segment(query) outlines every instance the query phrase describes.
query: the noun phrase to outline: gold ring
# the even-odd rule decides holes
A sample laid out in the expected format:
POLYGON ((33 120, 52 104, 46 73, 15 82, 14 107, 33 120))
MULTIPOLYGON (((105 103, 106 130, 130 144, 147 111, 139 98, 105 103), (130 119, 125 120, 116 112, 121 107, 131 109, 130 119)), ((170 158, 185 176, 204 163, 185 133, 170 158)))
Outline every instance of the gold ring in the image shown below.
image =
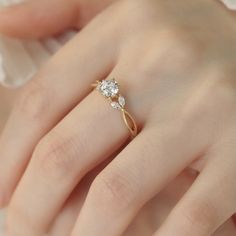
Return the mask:
POLYGON ((91 85, 93 86, 91 87, 97 88, 95 89, 101 93, 105 98, 109 100, 110 103, 113 108, 121 111, 122 115, 122 117, 126 126, 131 134, 132 138, 133 138, 137 135, 138 131, 137 125, 134 119, 129 112, 125 109, 126 101, 124 97, 120 94, 120 87, 118 83, 115 79, 110 79, 112 80, 107 80, 97 81, 91 85))

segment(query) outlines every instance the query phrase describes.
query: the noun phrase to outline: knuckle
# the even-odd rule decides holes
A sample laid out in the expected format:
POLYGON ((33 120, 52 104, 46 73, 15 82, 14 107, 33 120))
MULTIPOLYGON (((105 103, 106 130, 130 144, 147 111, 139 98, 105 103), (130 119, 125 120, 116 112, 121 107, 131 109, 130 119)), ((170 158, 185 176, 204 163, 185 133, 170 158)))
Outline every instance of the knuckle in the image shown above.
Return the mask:
POLYGON ((160 36, 163 40, 163 46, 165 49, 164 60, 167 54, 167 61, 169 58, 168 54, 169 55, 171 55, 172 67, 177 67, 176 69, 184 67, 185 68, 185 70, 188 65, 191 69, 191 66, 196 66, 196 64, 201 58, 201 54, 205 51, 203 50, 204 46, 205 45, 202 45, 201 41, 194 37, 190 37, 183 29, 171 27, 167 27, 166 29, 160 32, 160 36))
POLYGON ((50 94, 46 88, 44 88, 42 84, 35 79, 31 81, 30 81, 28 85, 25 86, 19 95, 19 96, 15 104, 15 107, 17 111, 26 116, 30 119, 35 120, 41 120, 41 118, 45 116, 45 111, 49 109, 50 94))
POLYGON ((168 29, 163 32, 159 33, 162 35, 157 35, 160 39, 162 47, 158 46, 151 50, 147 50, 144 55, 140 61, 136 61, 138 78, 153 79, 160 78, 160 75, 172 76, 175 75, 178 79, 177 74, 181 79, 183 76, 183 71, 190 74, 194 70, 201 60, 204 52, 203 47, 198 40, 187 37, 184 33, 179 30, 175 29, 168 29))
POLYGON ((123 18, 121 21, 121 23, 126 24, 129 33, 133 32, 132 33, 136 32, 140 32, 140 28, 138 27, 143 27, 141 26, 147 27, 147 22, 150 22, 150 16, 153 15, 153 8, 151 7, 143 1, 132 0, 128 1, 122 0, 119 8, 118 9, 122 12, 123 18), (128 21, 131 24, 127 24, 128 21), (125 8, 125 12, 124 10, 125 8))
POLYGON ((217 124, 219 129, 222 124, 225 128, 225 122, 223 125, 222 121, 228 121, 231 123, 230 119, 235 119, 235 105, 236 103, 235 88, 228 84, 235 83, 229 78, 221 78, 218 76, 215 77, 210 79, 202 83, 193 95, 183 106, 180 114, 185 123, 189 124, 193 122, 195 123, 201 122, 201 124, 211 122, 213 126, 217 124), (212 116, 215 118, 215 122, 212 122, 212 116), (202 114, 206 114, 203 117, 202 114))
POLYGON ((41 170, 44 174, 46 176, 50 175, 51 177, 58 178, 62 178, 62 180, 65 175, 74 174, 74 169, 77 165, 78 160, 77 159, 79 153, 81 156, 82 150, 82 145, 81 145, 75 141, 74 137, 66 137, 57 133, 56 131, 52 131, 52 132, 42 139, 38 145, 35 150, 34 155, 38 162, 41 170))
POLYGON ((200 91, 201 95, 197 94, 193 97, 194 101, 196 101, 196 102, 192 104, 196 104, 191 108, 195 116, 199 111, 200 113, 204 112, 205 114, 209 114, 209 118, 212 117, 217 117, 218 121, 223 120, 227 120, 235 114, 235 106, 236 102, 235 89, 232 85, 233 81, 229 78, 223 77, 219 77, 215 76, 217 77, 211 79, 204 84, 200 91))
POLYGON ((111 172, 113 173, 103 173, 101 174, 97 177, 92 185, 92 192, 94 193, 93 196, 96 196, 95 203, 99 205, 97 206, 102 206, 106 207, 108 205, 113 208, 113 211, 124 209, 132 202, 133 202, 135 196, 134 191, 134 190, 129 182, 126 177, 125 177, 119 173, 111 172))

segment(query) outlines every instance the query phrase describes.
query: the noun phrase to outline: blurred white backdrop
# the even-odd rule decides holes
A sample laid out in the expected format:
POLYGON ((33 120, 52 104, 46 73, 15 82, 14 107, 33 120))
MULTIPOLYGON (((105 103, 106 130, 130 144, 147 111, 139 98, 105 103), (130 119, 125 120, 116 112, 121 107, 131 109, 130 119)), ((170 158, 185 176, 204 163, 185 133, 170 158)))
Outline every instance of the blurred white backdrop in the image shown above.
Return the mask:
MULTIPOLYGON (((18 86, 23 83, 27 80, 31 78, 41 65, 49 58, 69 39, 74 36, 75 32, 68 32, 63 35, 56 38, 52 38, 41 41, 24 42, 17 40, 9 39, 3 36, 0 36, 0 84, 11 86, 18 86), (24 60, 24 64, 20 63, 24 60)), ((232 9, 236 10, 236 0, 220 0, 232 9)), ((4 236, 3 230, 4 220, 4 211, 0 211, 0 236, 4 236)), ((0 0, 0 7, 4 6, 21 1, 22 0, 0 0)))

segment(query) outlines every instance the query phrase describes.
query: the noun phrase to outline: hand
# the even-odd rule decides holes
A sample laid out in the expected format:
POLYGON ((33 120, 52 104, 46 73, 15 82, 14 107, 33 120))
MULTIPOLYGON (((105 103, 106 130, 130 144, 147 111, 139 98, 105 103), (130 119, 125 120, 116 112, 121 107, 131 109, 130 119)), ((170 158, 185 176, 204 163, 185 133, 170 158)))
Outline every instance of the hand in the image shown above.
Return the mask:
POLYGON ((42 235, 55 217, 72 191, 87 173, 121 147, 126 146, 106 168, 100 172, 92 184, 72 235, 120 235, 134 218, 141 207, 160 191, 186 167, 194 162, 201 173, 190 189, 173 210, 155 235, 210 235, 224 222, 235 213, 235 146, 236 142, 235 131, 235 80, 233 76, 235 60, 235 19, 216 2, 205 0, 187 3, 183 0, 174 1, 134 0, 118 1, 100 15, 60 52, 49 63, 24 90, 17 102, 2 137, 1 146, 1 153, 4 159, 0 174, 9 177, 9 172, 22 173, 32 152, 32 158, 12 199, 9 210, 8 226, 10 235, 42 235), (129 109, 138 122, 140 133, 130 144, 125 143, 129 134, 119 116, 96 91, 90 93, 90 83, 106 78, 116 77, 126 94, 129 109), (222 34, 218 34, 219 26, 222 34))

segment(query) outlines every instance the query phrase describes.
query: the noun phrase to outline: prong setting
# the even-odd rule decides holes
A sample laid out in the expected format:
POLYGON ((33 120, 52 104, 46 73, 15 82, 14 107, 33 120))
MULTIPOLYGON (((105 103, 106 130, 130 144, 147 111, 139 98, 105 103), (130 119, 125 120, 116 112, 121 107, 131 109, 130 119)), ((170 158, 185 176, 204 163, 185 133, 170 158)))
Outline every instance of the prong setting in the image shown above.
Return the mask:
POLYGON ((111 107, 122 112, 122 116, 125 123, 130 132, 132 137, 136 137, 138 130, 137 125, 135 121, 128 111, 125 109, 126 101, 124 97, 120 94, 120 88, 118 83, 115 79, 111 79, 109 80, 95 81, 97 82, 91 86, 96 87, 96 90, 100 92, 110 103, 111 107))
POLYGON ((102 80, 102 81, 98 83, 97 88, 99 92, 100 90, 100 93, 104 96, 108 98, 112 98, 116 97, 119 93, 119 86, 118 82, 114 79, 110 80, 102 80))

